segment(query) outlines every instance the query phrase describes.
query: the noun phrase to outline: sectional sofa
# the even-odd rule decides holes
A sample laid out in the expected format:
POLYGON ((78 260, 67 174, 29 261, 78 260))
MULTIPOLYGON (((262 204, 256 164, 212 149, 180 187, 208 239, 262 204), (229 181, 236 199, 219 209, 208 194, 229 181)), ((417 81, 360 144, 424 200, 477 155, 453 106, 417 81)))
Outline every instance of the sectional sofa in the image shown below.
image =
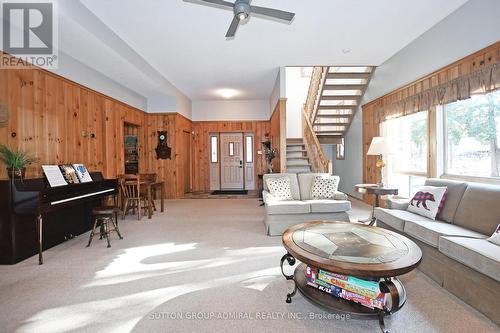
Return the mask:
MULTIPOLYGON (((281 235, 290 226, 304 222, 318 220, 349 221, 349 217, 347 213, 351 208, 351 203, 348 199, 347 195, 341 192, 336 193, 334 199, 326 200, 314 200, 311 196, 311 190, 315 177, 319 175, 327 175, 329 174, 309 173, 298 174, 292 173, 280 173, 276 174, 265 174, 263 177, 264 188, 263 195, 263 199, 265 203, 266 213, 264 223, 266 227, 267 234, 271 236, 276 236, 281 235), (291 191, 293 200, 287 201, 280 201, 273 197, 269 192, 266 180, 270 178, 280 178, 285 177, 290 178, 291 191)), ((338 184, 340 178, 336 175, 338 184)))
POLYGON ((448 190, 446 203, 435 221, 407 211, 408 203, 395 200, 386 200, 386 208, 377 208, 374 213, 377 220, 377 225, 403 234, 414 240, 422 248, 423 257, 419 269, 443 287, 500 325, 500 246, 487 241, 500 223, 500 186, 475 184, 441 179, 428 179, 425 185, 434 186, 446 186, 448 190))

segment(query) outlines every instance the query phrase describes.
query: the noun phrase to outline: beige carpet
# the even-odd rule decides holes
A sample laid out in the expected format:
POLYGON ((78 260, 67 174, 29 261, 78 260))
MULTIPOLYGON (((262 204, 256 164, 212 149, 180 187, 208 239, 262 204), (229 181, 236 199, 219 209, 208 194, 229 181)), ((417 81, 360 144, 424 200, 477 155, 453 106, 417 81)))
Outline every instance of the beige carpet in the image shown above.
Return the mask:
MULTIPOLYGON (((266 237, 262 221, 264 211, 256 199, 218 200, 191 200, 167 201, 167 212, 138 222, 131 216, 120 224, 125 240, 112 239, 112 248, 106 248, 104 241, 95 241, 91 248, 85 248, 88 235, 83 235, 45 252, 46 265, 38 266, 36 256, 17 265, 0 267, 0 332, 121 332, 379 332, 377 321, 328 318, 328 314, 310 303, 298 294, 290 305, 284 302, 288 285, 280 273, 279 260, 284 253, 280 237, 266 237)), ((424 275, 417 271, 402 277, 408 292, 408 302, 402 310, 386 320, 390 332, 499 332, 498 328, 484 317, 445 291, 424 275)), ((356 201, 352 218, 367 217, 367 207, 356 201)))

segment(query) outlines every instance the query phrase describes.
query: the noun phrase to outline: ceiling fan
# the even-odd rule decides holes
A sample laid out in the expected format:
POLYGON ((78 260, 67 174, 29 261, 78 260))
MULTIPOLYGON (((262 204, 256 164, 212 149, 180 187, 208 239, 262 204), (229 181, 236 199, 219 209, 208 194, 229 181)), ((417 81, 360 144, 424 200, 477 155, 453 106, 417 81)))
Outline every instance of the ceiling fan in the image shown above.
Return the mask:
MULTIPOLYGON (((198 0, 197 2, 205 3, 214 5, 218 5, 232 8, 234 13, 234 17, 226 34, 226 38, 230 38, 235 36, 236 31, 240 23, 245 20, 253 13, 290 22, 291 22, 296 14, 288 12, 270 8, 255 6, 250 5, 251 0, 236 0, 235 3, 230 2, 222 0, 198 0)), ((194 2, 191 0, 183 0, 185 1, 194 2)))

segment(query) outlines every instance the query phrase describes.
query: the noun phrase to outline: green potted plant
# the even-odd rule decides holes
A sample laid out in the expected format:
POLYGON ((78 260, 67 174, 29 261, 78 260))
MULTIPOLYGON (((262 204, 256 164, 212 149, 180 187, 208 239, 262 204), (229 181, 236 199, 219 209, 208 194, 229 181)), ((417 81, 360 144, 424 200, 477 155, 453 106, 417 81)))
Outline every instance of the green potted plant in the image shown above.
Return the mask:
POLYGON ((26 166, 37 161, 39 159, 29 155, 26 151, 20 150, 15 151, 10 149, 4 145, 0 145, 0 159, 6 164, 9 177, 12 179, 17 177, 24 178, 25 174, 26 166))

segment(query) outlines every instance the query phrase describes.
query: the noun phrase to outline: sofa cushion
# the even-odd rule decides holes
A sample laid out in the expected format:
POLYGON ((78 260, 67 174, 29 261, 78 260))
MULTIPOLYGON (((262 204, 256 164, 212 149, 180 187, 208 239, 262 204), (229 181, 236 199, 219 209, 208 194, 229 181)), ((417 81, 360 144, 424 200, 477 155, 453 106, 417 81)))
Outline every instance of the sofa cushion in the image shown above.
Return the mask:
POLYGON ((266 204, 266 208, 267 214, 271 215, 286 214, 306 214, 311 212, 309 203, 302 201, 273 201, 266 204))
POLYGON ((437 248, 439 244, 439 237, 444 236, 458 236, 485 239, 487 236, 465 228, 444 222, 432 221, 405 221, 404 232, 425 243, 437 248))
POLYGON ((297 175, 292 173, 278 173, 274 174, 264 174, 263 177, 263 184, 264 190, 269 191, 269 189, 267 185, 267 179, 270 179, 286 177, 290 179, 290 189, 294 200, 301 200, 300 195, 299 186, 297 178, 297 175))
POLYGON ((346 200, 335 200, 320 199, 316 200, 305 200, 306 203, 310 204, 312 213, 330 213, 343 212, 347 211, 351 209, 351 202, 346 200))
POLYGON ((339 177, 331 176, 315 176, 311 190, 311 195, 313 200, 331 199, 335 199, 335 194, 337 191, 339 177))
POLYGON ((496 227, 500 222, 500 186, 489 185, 469 183, 468 187, 466 189, 456 213, 453 223, 460 226, 464 227, 486 235, 492 235, 496 227))
POLYGON ((492 243, 500 246, 500 224, 499 224, 496 229, 492 236, 487 239, 488 241, 492 243))
POLYGON ((467 183, 444 179, 427 179, 425 183, 426 186, 447 187, 447 191, 446 200, 440 212, 437 216, 437 219, 450 223, 453 223, 454 217, 463 195, 467 187, 467 183))
POLYGON ((285 201, 286 200, 293 200, 290 183, 290 179, 287 177, 281 177, 279 178, 272 178, 266 179, 266 183, 270 193, 273 197, 279 200, 285 201))
MULTIPOLYGON (((303 173, 297 175, 299 187, 300 187, 300 194, 301 200, 309 200, 313 199, 311 195, 311 192, 315 177, 318 176, 331 176, 327 173, 303 173)), ((341 177, 335 176, 332 177, 337 177, 337 186, 341 177)))
POLYGON ((399 231, 404 231, 405 221, 421 221, 436 222, 433 220, 408 211, 404 210, 389 209, 379 208, 375 208, 374 215, 377 219, 395 229, 399 231))
POLYGON ((451 258, 459 262, 500 282, 500 246, 491 243, 484 239, 477 239, 458 237, 441 237, 439 241, 439 251, 451 258))

